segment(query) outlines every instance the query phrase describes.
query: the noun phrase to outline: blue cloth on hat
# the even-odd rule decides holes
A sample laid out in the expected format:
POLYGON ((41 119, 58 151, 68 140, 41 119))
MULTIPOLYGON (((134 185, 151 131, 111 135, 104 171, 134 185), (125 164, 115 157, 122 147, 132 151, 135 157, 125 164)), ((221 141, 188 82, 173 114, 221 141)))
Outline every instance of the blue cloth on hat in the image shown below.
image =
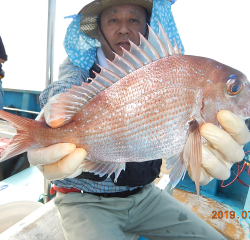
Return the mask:
POLYGON ((76 65, 88 71, 91 68, 95 61, 96 57, 96 47, 100 47, 100 43, 97 39, 93 39, 89 37, 80 30, 81 13, 73 19, 67 30, 66 35, 64 41, 64 47, 67 54, 70 60, 76 65))
POLYGON ((173 46, 174 46, 174 39, 176 40, 177 46, 182 48, 181 49, 181 50, 184 55, 184 48, 177 29, 174 19, 171 9, 171 7, 172 3, 168 1, 156 0, 154 0, 153 8, 151 17, 150 26, 155 33, 157 34, 159 30, 158 23, 159 21, 160 23, 167 34, 173 46))
MULTIPOLYGON (((93 39, 89 37, 80 30, 81 14, 75 16, 68 28, 66 34, 64 41, 64 47, 69 58, 75 65, 87 71, 91 68, 94 63, 96 59, 96 48, 100 47, 100 43, 97 39, 93 39)), ((171 7, 172 3, 166 0, 165 1, 159 0, 154 0, 151 18, 150 25, 154 32, 158 33, 158 22, 160 22, 166 32, 167 33, 172 44, 174 44, 174 39, 176 39, 177 45, 182 47, 181 48, 184 54, 184 48, 181 41, 174 19, 171 11, 171 7)))

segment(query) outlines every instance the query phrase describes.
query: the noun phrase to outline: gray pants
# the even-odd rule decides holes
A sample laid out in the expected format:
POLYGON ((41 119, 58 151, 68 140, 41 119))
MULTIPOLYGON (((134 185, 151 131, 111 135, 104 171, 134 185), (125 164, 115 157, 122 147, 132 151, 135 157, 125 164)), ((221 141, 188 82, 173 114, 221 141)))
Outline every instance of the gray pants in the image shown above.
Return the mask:
POLYGON ((106 198, 84 193, 72 193, 64 194, 57 192, 55 203, 61 215, 61 221, 67 240, 128 240, 132 239, 137 234, 146 238, 154 240, 170 239, 171 240, 179 239, 184 240, 197 239, 208 240, 225 240, 225 238, 213 228, 185 206, 176 200, 165 191, 158 188, 153 183, 146 186, 136 194, 125 198, 106 198))

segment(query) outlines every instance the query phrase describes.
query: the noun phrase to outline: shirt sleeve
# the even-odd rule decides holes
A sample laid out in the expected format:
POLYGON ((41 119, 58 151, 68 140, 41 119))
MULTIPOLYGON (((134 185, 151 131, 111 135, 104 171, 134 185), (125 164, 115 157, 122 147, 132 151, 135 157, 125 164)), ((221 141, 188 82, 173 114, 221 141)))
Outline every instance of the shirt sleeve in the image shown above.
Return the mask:
POLYGON ((58 81, 56 81, 50 85, 43 91, 39 97, 41 108, 43 108, 49 99, 50 98, 55 95, 60 93, 67 92, 74 85, 81 86, 83 82, 87 82, 87 80, 89 76, 89 71, 83 69, 73 64, 69 59, 70 58, 66 58, 59 68, 59 72, 58 81))

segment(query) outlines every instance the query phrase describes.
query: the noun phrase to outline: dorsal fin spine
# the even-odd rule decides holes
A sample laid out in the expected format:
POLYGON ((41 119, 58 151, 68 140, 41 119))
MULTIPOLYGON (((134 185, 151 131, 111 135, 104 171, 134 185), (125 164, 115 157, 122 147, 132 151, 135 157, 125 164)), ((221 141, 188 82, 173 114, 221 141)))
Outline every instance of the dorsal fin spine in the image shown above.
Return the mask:
POLYGON ((76 89, 71 89, 69 92, 72 94, 77 96, 82 95, 85 93, 87 93, 88 95, 88 93, 92 95, 95 95, 95 91, 94 93, 91 89, 87 88, 84 88, 81 92, 74 90, 76 89))
POLYGON ((160 56, 160 58, 162 58, 168 56, 169 56, 168 52, 165 46, 161 40, 152 29, 148 24, 149 34, 148 41, 151 43, 156 50, 160 56))
POLYGON ((109 64, 107 68, 108 69, 116 74, 120 77, 123 77, 127 75, 127 72, 120 67, 116 64, 107 59, 108 64, 109 64))
MULTIPOLYGON (((85 102, 84 103, 80 102, 74 102, 74 104, 72 105, 65 105, 66 107, 64 108, 78 107, 76 108, 81 107, 79 108, 83 107, 83 106, 85 102)), ((65 101, 61 101, 63 102, 59 102, 62 103, 67 103, 65 101)), ((86 101, 84 98, 81 98, 81 100, 85 100, 86 101)))
POLYGON ((154 61, 160 58, 160 55, 159 54, 151 43, 146 39, 145 38, 141 33, 139 33, 140 37, 140 43, 139 47, 154 61))
POLYGON ((95 92, 99 90, 90 83, 84 83, 83 81, 82 86, 85 88, 83 89, 88 89, 94 93, 97 93, 95 92))
MULTIPOLYGON (((91 78, 86 79, 90 82, 88 84, 92 85, 90 86, 94 88, 99 92, 100 92, 104 89, 106 88, 104 86, 100 84, 95 81, 94 82, 92 78, 91 78)), ((84 85, 81 86, 84 87, 84 85)))
MULTIPOLYGON (((84 93, 80 93, 74 94, 74 91, 72 96, 74 96, 76 98, 86 98, 86 96, 89 97, 84 93)), ((70 91, 69 93, 71 94, 73 92, 70 91)))
POLYGON ((165 46, 170 56, 171 55, 175 55, 175 52, 173 47, 168 37, 161 24, 158 21, 159 29, 159 33, 158 35, 161 40, 165 46))
MULTIPOLYGON (((112 84, 114 84, 112 83, 114 82, 100 74, 95 72, 96 71, 92 71, 96 74, 96 77, 100 77, 104 80, 108 82, 106 83, 112 84)), ((95 77, 95 79, 96 79, 96 78, 95 77)))
POLYGON ((96 73, 95 81, 101 83, 104 87, 105 85, 105 88, 110 86, 114 83, 112 81, 105 77, 101 75, 96 73))
MULTIPOLYGON (((84 91, 83 88, 80 88, 78 86, 74 86, 70 89, 70 93, 71 92, 77 95, 78 94, 82 94, 84 91)), ((84 89, 87 89, 87 91, 92 92, 94 94, 96 90, 94 87, 89 84, 87 85, 83 84, 85 85, 81 85, 85 88, 84 89)))
POLYGON ((95 80, 96 79, 89 78, 93 83, 94 84, 98 86, 98 85, 102 88, 100 89, 101 91, 107 88, 102 84, 95 80))
POLYGON ((69 106, 65 107, 66 112, 67 111, 77 112, 84 106, 83 103, 81 107, 71 106, 69 106))
POLYGON ((117 80, 121 79, 120 77, 108 69, 106 68, 101 67, 103 66, 97 65, 100 67, 101 71, 99 74, 105 76, 103 77, 107 77, 107 78, 111 76, 112 79, 110 79, 114 82, 119 81, 117 80))
POLYGON ((174 38, 174 50, 176 55, 182 54, 181 53, 181 52, 179 48, 178 47, 176 40, 174 38))
POLYGON ((152 59, 139 47, 131 41, 129 39, 130 45, 131 47, 130 52, 133 54, 145 65, 152 62, 152 59))
POLYGON ((142 62, 129 51, 128 51, 122 47, 121 47, 123 51, 123 58, 130 62, 132 62, 130 63, 134 65, 132 66, 135 66, 137 69, 143 66, 144 66, 142 62))
POLYGON ((123 68, 126 72, 132 72, 136 70, 136 68, 130 63, 125 59, 117 54, 115 53, 114 52, 115 56, 115 60, 114 58, 113 63, 115 63, 119 66, 123 68))
POLYGON ((63 102, 67 103, 65 102, 69 101, 72 102, 76 102, 77 100, 82 99, 90 98, 90 96, 88 94, 84 93, 85 96, 81 97, 76 96, 71 94, 70 94, 65 93, 61 95, 65 97, 60 101, 60 103, 63 102))

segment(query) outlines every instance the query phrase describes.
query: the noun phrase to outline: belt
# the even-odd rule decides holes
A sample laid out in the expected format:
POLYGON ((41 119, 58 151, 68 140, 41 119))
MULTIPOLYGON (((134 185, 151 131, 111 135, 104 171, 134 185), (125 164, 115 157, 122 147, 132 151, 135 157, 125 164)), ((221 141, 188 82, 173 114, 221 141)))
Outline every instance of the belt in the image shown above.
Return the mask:
POLYGON ((107 198, 110 197, 114 197, 125 198, 129 196, 137 193, 141 188, 137 188, 133 190, 129 191, 118 192, 112 193, 99 193, 85 192, 81 190, 74 188, 66 189, 68 188, 60 188, 54 185, 50 190, 50 193, 51 195, 55 194, 55 191, 60 192, 66 194, 70 192, 73 192, 86 193, 90 194, 107 198))

